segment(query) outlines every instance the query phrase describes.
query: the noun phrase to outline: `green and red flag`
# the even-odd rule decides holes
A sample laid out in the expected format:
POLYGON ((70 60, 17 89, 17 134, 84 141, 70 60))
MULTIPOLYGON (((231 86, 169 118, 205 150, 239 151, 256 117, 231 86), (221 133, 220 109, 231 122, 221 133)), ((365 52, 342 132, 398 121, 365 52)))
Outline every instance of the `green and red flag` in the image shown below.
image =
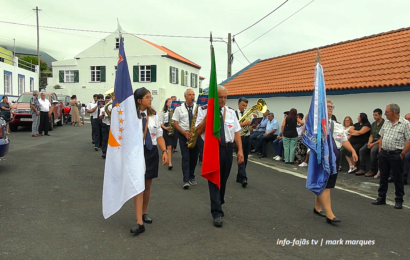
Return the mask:
POLYGON ((216 184, 219 189, 220 187, 220 161, 219 157, 220 129, 221 127, 220 122, 219 105, 217 85, 216 71, 214 50, 211 43, 211 68, 209 88, 208 102, 207 111, 205 133, 205 139, 203 153, 203 158, 201 175, 208 180, 216 184))

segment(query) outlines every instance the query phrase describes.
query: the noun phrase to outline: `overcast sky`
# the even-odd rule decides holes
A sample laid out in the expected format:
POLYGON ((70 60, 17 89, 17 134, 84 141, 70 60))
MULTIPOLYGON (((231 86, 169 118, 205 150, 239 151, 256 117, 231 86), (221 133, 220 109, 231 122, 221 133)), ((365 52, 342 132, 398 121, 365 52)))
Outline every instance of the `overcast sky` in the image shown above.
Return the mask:
MULTIPOLYGON (((132 1, 128 0, 105 1, 97 0, 72 0, 68 1, 56 0, 0 0, 1 12, 0 21, 0 43, 12 44, 15 37, 17 46, 36 48, 36 27, 6 24, 3 21, 36 25, 35 11, 31 10, 37 6, 42 10, 39 15, 40 25, 79 29, 106 31, 116 31, 118 18, 124 31, 139 34, 149 34, 199 36, 208 37, 211 30, 214 37, 227 37, 228 33, 236 34, 254 23, 282 4, 286 0, 255 0, 251 1, 215 0, 153 0, 149 1, 143 0, 132 1)), ((258 59, 265 59, 348 40, 410 26, 410 0, 316 0, 289 0, 279 9, 253 27, 234 37, 248 60, 252 62, 258 59), (306 7, 253 43, 242 48, 293 14, 306 5, 306 7)), ((40 48, 59 60, 69 59, 108 35, 107 33, 96 33, 49 29, 40 29, 40 48)), ((164 46, 198 64, 202 67, 200 75, 206 77, 205 85, 208 85, 210 69, 209 39, 198 39, 139 36, 160 45, 164 46)), ((226 79, 227 67, 227 43, 215 42, 216 64, 218 72, 218 82, 226 79)), ((233 74, 250 64, 238 49, 237 45, 233 44, 234 61, 232 68, 233 74)))

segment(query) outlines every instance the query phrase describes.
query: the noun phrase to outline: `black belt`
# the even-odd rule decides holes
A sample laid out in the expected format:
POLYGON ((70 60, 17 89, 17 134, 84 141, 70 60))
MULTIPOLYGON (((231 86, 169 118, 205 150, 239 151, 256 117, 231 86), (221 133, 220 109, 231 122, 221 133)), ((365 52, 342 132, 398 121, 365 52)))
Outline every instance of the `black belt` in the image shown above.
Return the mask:
POLYGON ((382 149, 382 151, 383 151, 387 154, 398 154, 402 153, 402 150, 398 149, 397 150, 393 150, 389 151, 382 149))
POLYGON ((218 146, 222 149, 233 148, 233 143, 231 142, 229 143, 221 144, 218 146))
POLYGON ((49 111, 40 111, 40 113, 49 113, 49 111))

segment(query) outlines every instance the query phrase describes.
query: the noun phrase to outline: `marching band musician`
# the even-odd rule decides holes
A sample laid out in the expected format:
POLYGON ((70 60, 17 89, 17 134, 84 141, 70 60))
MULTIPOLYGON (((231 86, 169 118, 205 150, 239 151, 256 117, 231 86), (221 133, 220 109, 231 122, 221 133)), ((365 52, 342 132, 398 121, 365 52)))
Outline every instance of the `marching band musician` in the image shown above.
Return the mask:
POLYGON ((159 163, 159 155, 157 145, 157 143, 162 152, 162 165, 166 164, 168 160, 167 152, 163 136, 163 132, 160 126, 159 119, 155 111, 151 106, 153 98, 149 90, 143 87, 135 90, 134 97, 138 118, 138 120, 142 120, 144 147, 144 153, 146 169, 145 176, 145 190, 134 197, 134 206, 138 224, 129 231, 135 235, 145 232, 144 223, 150 224, 154 221, 146 214, 150 195, 150 189, 153 179, 158 177, 159 163))
MULTIPOLYGON (((238 171, 237 175, 236 182, 241 183, 244 188, 246 187, 248 183, 247 180, 246 167, 249 153, 251 149, 250 135, 250 131, 247 132, 247 133, 242 136, 241 135, 242 146, 244 158, 244 162, 240 164, 238 164, 238 171)), ((248 101, 245 97, 241 97, 238 101, 238 108, 235 112, 238 120, 242 117, 247 108, 248 102, 248 101)), ((241 127, 248 126, 250 125, 251 121, 247 121, 239 124, 241 127)), ((238 149, 235 145, 235 152, 238 153, 238 149)))
POLYGON ((175 132, 171 137, 168 133, 170 129, 170 120, 171 106, 172 100, 171 98, 167 98, 164 105, 160 119, 161 128, 163 129, 163 137, 165 141, 168 152, 168 170, 172 170, 173 166, 172 165, 172 159, 173 149, 176 145, 176 140, 177 140, 175 132))
POLYGON ((195 98, 195 94, 193 89, 187 89, 184 94, 186 102, 179 107, 176 108, 173 115, 172 120, 174 120, 174 128, 180 133, 179 138, 179 143, 181 151, 182 157, 182 161, 183 183, 184 181, 183 189, 188 189, 192 185, 196 185, 197 183, 195 179, 195 169, 197 164, 198 158, 198 150, 197 146, 189 148, 186 142, 192 138, 191 130, 192 122, 194 116, 194 112, 196 108, 196 103, 194 103, 195 98))
MULTIPOLYGON (((99 117, 102 121, 102 130, 101 128, 102 135, 102 158, 106 159, 106 154, 108 142, 110 127, 110 118, 107 114, 105 110, 105 106, 104 106, 100 109, 100 113, 99 117)), ((105 102, 106 104, 111 101, 111 97, 112 96, 108 95, 105 98, 105 102)), ((109 111, 110 113, 112 109, 112 105, 108 105, 107 108, 109 111)))
MULTIPOLYGON (((219 147, 220 177, 220 189, 218 189, 217 185, 208 180, 208 182, 211 204, 211 212, 214 220, 213 225, 217 227, 221 227, 223 223, 222 218, 225 214, 222 210, 222 206, 225 202, 224 197, 225 195, 226 185, 232 165, 233 157, 233 142, 235 142, 238 150, 237 155, 237 159, 238 165, 244 162, 240 132, 241 127, 233 109, 226 106, 227 92, 226 88, 222 86, 218 86, 218 92, 220 115, 222 119, 220 136, 221 140, 219 147)), ((207 111, 207 106, 203 106, 199 111, 196 123, 197 132, 204 140, 204 135, 207 111)))

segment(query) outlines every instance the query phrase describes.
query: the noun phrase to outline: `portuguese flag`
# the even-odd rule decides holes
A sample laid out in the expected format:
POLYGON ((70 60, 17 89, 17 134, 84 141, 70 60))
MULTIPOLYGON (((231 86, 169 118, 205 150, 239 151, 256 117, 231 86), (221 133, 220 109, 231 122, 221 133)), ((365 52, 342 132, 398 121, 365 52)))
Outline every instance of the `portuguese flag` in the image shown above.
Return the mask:
POLYGON ((203 158, 201 175, 208 180, 216 184, 219 189, 220 187, 220 170, 219 159, 220 127, 219 104, 217 86, 215 59, 213 46, 211 44, 211 70, 209 88, 208 102, 207 111, 205 133, 205 138, 203 154, 203 158))

